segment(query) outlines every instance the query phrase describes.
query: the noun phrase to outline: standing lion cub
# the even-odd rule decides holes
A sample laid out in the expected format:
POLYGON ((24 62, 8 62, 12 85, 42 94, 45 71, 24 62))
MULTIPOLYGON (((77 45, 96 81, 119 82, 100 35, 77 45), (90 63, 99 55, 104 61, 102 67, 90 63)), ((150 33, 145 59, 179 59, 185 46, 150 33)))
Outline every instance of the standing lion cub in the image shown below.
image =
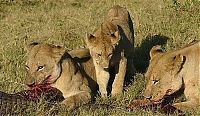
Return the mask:
POLYGON ((115 96, 116 95, 121 94, 123 91, 123 87, 125 75, 129 75, 129 76, 133 75, 134 71, 133 60, 132 62, 132 57, 134 46, 134 34, 133 25, 128 11, 124 8, 117 5, 117 6, 112 7, 108 12, 107 16, 106 16, 104 21, 94 34, 94 35, 90 34, 86 39, 86 43, 88 48, 89 48, 95 67, 96 72, 97 82, 98 83, 100 92, 103 97, 107 96, 107 89, 109 81, 110 81, 111 73, 109 73, 112 69, 112 74, 114 71, 114 80, 112 84, 112 88, 111 95, 115 96))
POLYGON ((63 102, 69 109, 72 109, 82 104, 83 104, 87 103, 91 101, 92 97, 91 95, 93 91, 97 90, 97 86, 95 76, 95 72, 94 68, 92 61, 92 60, 85 61, 81 62, 81 58, 85 56, 89 56, 89 53, 87 49, 77 50, 71 51, 69 55, 62 47, 48 44, 33 43, 28 46, 27 51, 28 49, 26 65, 28 76, 27 80, 27 84, 40 83, 50 83, 52 87, 54 87, 58 89, 62 92, 65 99, 63 102), (70 54, 74 57, 76 57, 77 61, 79 60, 79 62, 74 61, 75 58, 72 58, 70 54))

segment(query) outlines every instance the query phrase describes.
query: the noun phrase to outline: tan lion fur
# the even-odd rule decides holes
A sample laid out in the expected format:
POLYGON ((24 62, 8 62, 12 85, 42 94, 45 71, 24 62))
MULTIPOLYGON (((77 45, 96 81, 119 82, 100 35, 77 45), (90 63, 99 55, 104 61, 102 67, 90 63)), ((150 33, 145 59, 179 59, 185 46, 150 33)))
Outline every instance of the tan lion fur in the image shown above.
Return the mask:
POLYGON ((74 50, 70 51, 70 52, 74 58, 70 57, 72 56, 66 52, 65 51, 62 47, 48 44, 31 43, 28 47, 27 59, 26 64, 28 76, 26 80, 27 80, 27 84, 38 83, 51 83, 51 86, 56 88, 60 90, 62 92, 65 99, 62 103, 66 105, 69 109, 72 109, 82 104, 89 103, 92 99, 92 91, 93 91, 97 90, 97 86, 95 77, 95 73, 94 66, 91 59, 84 59, 89 57, 88 53, 89 53, 87 49, 74 50))
POLYGON ((115 74, 115 78, 112 84, 112 90, 111 95, 115 96, 116 95, 121 94, 123 91, 123 87, 125 75, 129 75, 129 76, 133 75, 134 71, 134 68, 132 58, 133 51, 134 45, 134 36, 133 25, 128 11, 124 8, 117 5, 109 9, 108 13, 100 27, 97 29, 93 35, 91 33, 86 39, 86 43, 88 48, 89 48, 95 67, 96 72, 97 82, 99 86, 100 92, 103 97, 107 96, 107 91, 108 83, 110 79, 110 75, 109 72, 113 67, 115 74))
POLYGON ((200 83, 199 81, 200 77, 200 42, 195 42, 181 49, 169 52, 164 53, 158 46, 153 47, 151 51, 150 52, 151 57, 150 64, 147 71, 145 75, 148 81, 144 95, 147 98, 154 101, 158 101, 162 99, 165 95, 171 95, 176 92, 182 88, 184 89, 184 94, 186 98, 186 101, 172 104, 172 106, 173 106, 178 109, 184 111, 190 111, 196 108, 200 105, 199 87, 200 83))

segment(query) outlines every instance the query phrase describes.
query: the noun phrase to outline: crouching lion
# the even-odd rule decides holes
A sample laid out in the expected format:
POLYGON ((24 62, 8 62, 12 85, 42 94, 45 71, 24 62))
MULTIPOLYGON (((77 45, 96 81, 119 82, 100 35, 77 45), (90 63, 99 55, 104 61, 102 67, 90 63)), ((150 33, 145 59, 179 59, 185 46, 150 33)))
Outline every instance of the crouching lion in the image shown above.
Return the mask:
POLYGON ((98 89, 95 77, 95 72, 94 67, 92 61, 88 56, 89 56, 89 51, 86 49, 82 49, 68 52, 72 54, 72 56, 65 51, 62 47, 48 44, 37 43, 33 43, 27 46, 27 56, 26 67, 28 76, 26 80, 27 80, 27 84, 40 83, 47 83, 51 84, 51 86, 56 88, 60 90, 62 92, 65 99, 62 103, 64 104, 70 109, 76 108, 76 107, 89 102, 92 100, 92 93, 98 89))
POLYGON ((186 101, 177 103, 173 103, 172 106, 179 110, 184 111, 191 111, 198 107, 200 104, 199 88, 200 82, 199 83, 200 75, 200 42, 195 42, 181 49, 169 52, 164 53, 161 49, 160 46, 155 46, 151 49, 150 53, 151 61, 150 59, 150 64, 147 71, 145 75, 148 81, 145 92, 144 93, 144 97, 151 100, 151 101, 158 102, 162 100, 164 96, 172 95, 172 94, 176 92, 182 88, 184 89, 184 94, 186 98, 186 101))
POLYGON ((117 5, 111 8, 108 12, 107 16, 106 16, 104 21, 99 28, 95 31, 94 35, 90 34, 88 36, 86 39, 86 43, 92 57, 95 66, 97 81, 101 95, 104 97, 108 95, 108 91, 107 90, 108 86, 112 85, 111 89, 111 95, 115 96, 122 93, 123 91, 123 87, 125 75, 127 75, 127 77, 131 77, 134 73, 134 69, 132 56, 134 47, 134 35, 133 24, 130 17, 129 12, 124 8, 117 5), (114 79, 111 79, 111 77, 114 77, 114 79), (113 83, 111 80, 114 80, 113 83))

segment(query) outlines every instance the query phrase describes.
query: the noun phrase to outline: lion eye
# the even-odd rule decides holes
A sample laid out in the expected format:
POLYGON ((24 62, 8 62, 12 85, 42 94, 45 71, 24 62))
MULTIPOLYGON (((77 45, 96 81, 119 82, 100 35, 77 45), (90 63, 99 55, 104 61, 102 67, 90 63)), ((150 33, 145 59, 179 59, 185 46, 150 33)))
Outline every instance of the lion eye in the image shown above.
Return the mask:
POLYGON ((111 53, 107 56, 110 57, 112 56, 112 53, 111 53))
POLYGON ((26 69, 29 70, 30 69, 28 65, 25 65, 26 69))
POLYGON ((37 72, 38 71, 39 71, 43 69, 45 67, 43 66, 38 66, 37 72))
POLYGON ((157 80, 153 80, 153 84, 156 84, 160 81, 157 80))
POLYGON ((99 58, 100 56, 101 58, 101 54, 97 54, 99 58))

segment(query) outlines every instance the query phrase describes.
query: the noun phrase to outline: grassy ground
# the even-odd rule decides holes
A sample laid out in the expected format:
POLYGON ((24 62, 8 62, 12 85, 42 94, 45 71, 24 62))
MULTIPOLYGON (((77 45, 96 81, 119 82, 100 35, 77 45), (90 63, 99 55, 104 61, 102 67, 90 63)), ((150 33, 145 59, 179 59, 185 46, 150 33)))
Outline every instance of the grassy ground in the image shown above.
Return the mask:
MULTIPOLYGON (((21 90, 25 87, 24 83, 25 73, 24 63, 26 58, 24 46, 33 41, 51 43, 63 46, 69 50, 76 48, 85 47, 84 38, 88 32, 92 33, 100 24, 109 8, 116 4, 126 7, 129 11, 133 19, 135 32, 135 44, 136 48, 135 59, 135 63, 138 73, 135 77, 135 81, 128 88, 123 97, 116 101, 111 99, 107 100, 97 99, 97 103, 111 104, 115 108, 109 108, 101 107, 94 109, 91 107, 81 107, 72 112, 60 111, 60 115, 118 115, 161 115, 161 114, 148 111, 138 110, 130 112, 124 108, 131 100, 140 95, 145 85, 145 80, 142 74, 144 73, 148 65, 149 56, 148 58, 149 49, 155 44, 162 44, 164 49, 167 51, 179 48, 194 40, 198 40, 200 35, 200 2, 196 0, 119 0, 44 0, 0 0, 0 90, 10 93, 16 92, 21 90)), ((37 114, 35 111, 32 115, 37 114)))

